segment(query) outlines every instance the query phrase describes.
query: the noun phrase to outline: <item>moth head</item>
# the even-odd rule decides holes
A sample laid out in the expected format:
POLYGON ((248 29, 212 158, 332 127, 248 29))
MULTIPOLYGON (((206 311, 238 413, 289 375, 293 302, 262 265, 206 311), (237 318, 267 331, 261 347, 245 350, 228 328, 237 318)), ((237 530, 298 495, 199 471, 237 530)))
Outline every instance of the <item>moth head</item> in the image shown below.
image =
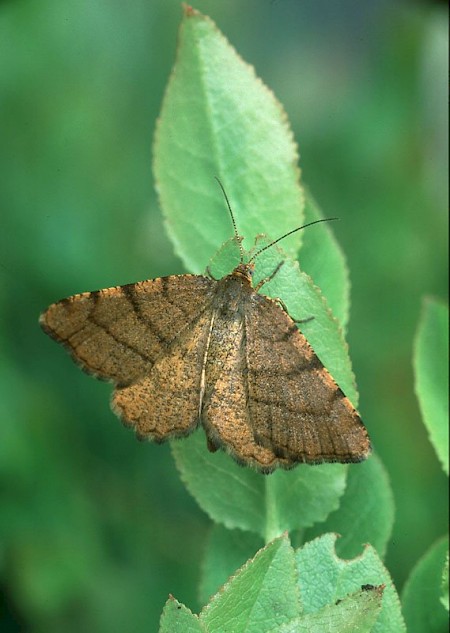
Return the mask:
POLYGON ((255 266, 253 262, 245 263, 241 262, 236 268, 233 272, 233 276, 241 278, 247 282, 251 285, 255 266))

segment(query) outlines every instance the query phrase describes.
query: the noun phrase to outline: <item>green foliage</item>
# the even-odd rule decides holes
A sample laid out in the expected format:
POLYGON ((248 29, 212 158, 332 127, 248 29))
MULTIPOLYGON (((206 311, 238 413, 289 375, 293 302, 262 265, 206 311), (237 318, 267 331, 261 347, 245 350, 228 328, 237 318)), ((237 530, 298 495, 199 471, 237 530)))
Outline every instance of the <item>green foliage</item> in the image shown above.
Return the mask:
MULTIPOLYGON (((203 272, 210 257, 231 234, 230 220, 221 195, 213 178, 220 178, 230 198, 240 234, 251 239, 260 232, 277 237, 302 223, 303 214, 303 197, 298 185, 299 176, 297 150, 283 109, 273 95, 255 75, 254 70, 241 60, 212 22, 207 17, 187 10, 179 34, 177 58, 166 92, 155 138, 154 165, 156 184, 168 231, 177 252, 191 272, 203 272)), ((284 244, 287 252, 294 256, 300 242, 301 235, 297 234, 284 244)))
POLYGON ((432 443, 447 475, 449 474, 449 435, 448 420, 449 416, 448 395, 449 374, 448 363, 448 352, 449 344, 448 335, 449 319, 448 308, 435 300, 428 299, 423 302, 422 314, 416 336, 414 353, 415 387, 425 425, 428 431, 432 443))
POLYGON ((204 511, 215 521, 231 529, 236 527, 260 534, 267 542, 284 531, 307 527, 325 519, 331 511, 338 507, 340 496, 344 493, 347 467, 341 464, 326 464, 314 467, 302 465, 290 471, 277 471, 270 475, 264 476, 248 468, 243 468, 232 461, 230 457, 221 451, 214 453, 207 451, 205 437, 201 430, 181 442, 172 442, 172 450, 183 481, 204 511))
POLYGON ((206 604, 211 596, 217 592, 230 576, 249 559, 253 557, 255 552, 264 546, 264 538, 253 532, 249 532, 238 529, 228 529, 219 524, 214 524, 211 529, 209 537, 205 545, 205 549, 201 573, 199 597, 201 604, 206 604))
POLYGON ((449 609, 449 551, 447 551, 446 558, 443 569, 442 573, 441 588, 441 595, 440 600, 443 605, 448 613, 449 609))
POLYGON ((295 579, 295 561, 292 549, 286 537, 275 541, 261 551, 238 571, 211 600, 202 612, 200 617, 210 632, 219 631, 226 633, 264 633, 297 615, 299 597, 295 579))
POLYGON ((242 632, 267 633, 323 633, 327 631, 341 633, 369 632, 398 633, 406 631, 402 617, 398 598, 389 575, 374 550, 368 545, 361 557, 351 561, 340 560, 334 552, 335 535, 329 534, 315 540, 294 552, 286 536, 276 539, 262 549, 236 572, 211 599, 197 618, 172 599, 168 601, 164 611, 160 633, 184 631, 175 619, 177 608, 182 618, 189 612, 189 630, 207 633, 238 633, 242 632), (164 628, 171 614, 170 622, 173 628, 164 628))
MULTIPOLYGON (((230 113, 236 111, 250 119, 236 86, 253 72, 235 58, 231 67, 202 53, 204 33, 187 72, 193 81, 187 119, 175 122, 186 153, 177 153, 177 135, 165 146, 166 161, 176 160, 176 170, 166 188, 177 217, 165 216, 169 232, 190 235, 191 241, 176 247, 185 269, 164 232, 152 181, 149 145, 173 57, 180 0, 135 0, 132 5, 94 0, 23 0, 0 3, 2 98, 0 277, 0 490, 0 627, 3 632, 156 631, 162 606, 170 592, 198 613, 201 606, 262 547, 267 536, 210 523, 181 483, 167 446, 142 445, 117 422, 107 406, 110 388, 82 374, 38 328, 37 316, 50 302, 77 292, 186 271, 201 271, 225 239, 233 236, 227 210, 213 177, 220 175, 232 201, 247 251, 260 231, 272 238, 317 216, 310 194, 289 208, 288 199, 297 186, 296 150, 279 107, 264 87, 252 88, 255 133, 249 138, 230 113), (201 68, 209 79, 231 72, 215 103, 208 103, 197 81, 201 68), (228 144, 207 156, 203 149, 224 122, 229 127, 228 144), (255 129, 262 123, 258 105, 273 101, 270 142, 255 129), (255 181, 254 168, 272 165, 271 181, 255 181), (283 184, 282 198, 269 192, 275 181, 283 184), (176 180, 189 171, 191 192, 176 180), (202 598, 196 603, 200 566, 202 598), (197 208, 204 221, 195 222, 197 208)), ((361 409, 377 453, 365 464, 349 467, 343 493, 326 519, 290 534, 295 547, 326 531, 340 532, 335 553, 344 558, 354 557, 367 541, 383 556, 389 542, 386 563, 399 590, 416 560, 447 528, 447 479, 426 436, 412 385, 411 348, 422 295, 447 296, 447 94, 447 17, 438 4, 391 2, 367 7, 354 0, 326 13, 320 3, 282 2, 216 3, 198 0, 282 100, 301 146, 302 169, 325 214, 342 220, 302 231, 280 245, 290 258, 296 258, 326 299, 326 306, 287 304, 298 319, 316 310, 330 331, 324 338, 317 323, 304 324, 315 347, 349 390, 354 389, 343 342, 327 313, 329 307, 348 339, 361 393, 361 409), (334 235, 338 235, 351 270, 352 308, 349 322, 349 273, 334 235), (391 485, 397 509, 393 535, 389 537, 392 521, 391 485), (380 454, 391 481, 387 483, 376 456, 380 454)), ((376 617, 380 597, 359 587, 342 599, 277 627, 286 632, 305 626, 334 630, 367 606, 376 617)), ((163 613, 186 630, 196 617, 173 599, 163 613)), ((435 569, 432 588, 442 605, 448 602, 448 565, 435 569)), ((233 241, 214 258, 225 274, 240 256, 233 241)), ((281 295, 297 293, 297 271, 292 263, 290 288, 272 291, 281 295)), ((321 513, 329 506, 320 494, 321 513)))
POLYGON ((296 553, 299 571, 299 584, 305 612, 309 613, 321 608, 333 600, 341 599, 348 593, 355 591, 361 585, 369 584, 374 585, 385 585, 382 610, 372 631, 383 633, 399 633, 406 630, 401 613, 399 599, 389 574, 375 551, 371 546, 367 545, 362 555, 353 560, 345 561, 338 558, 334 550, 336 535, 327 534, 308 543, 296 553))
POLYGON ((299 617, 273 631, 274 633, 368 633, 374 630, 374 625, 380 611, 383 592, 383 586, 360 590, 347 596, 333 605, 328 605, 314 613, 307 614, 299 617))
POLYGON ((434 544, 419 561, 414 568, 404 588, 402 595, 402 603, 403 611, 408 628, 408 633, 442 633, 448 630, 448 601, 446 606, 442 603, 443 591, 446 582, 448 592, 448 538, 443 538, 434 544))
POLYGON ((189 609, 172 597, 170 597, 165 606, 161 617, 160 626, 160 633, 208 633, 207 630, 199 620, 189 609))
MULTIPOLYGON (((344 332, 345 333, 348 324, 350 308, 350 288, 349 273, 345 256, 333 232, 332 225, 322 223, 307 231, 306 236, 301 252, 301 268, 310 276, 326 298, 329 306, 344 332)), ((317 203, 310 193, 306 190, 305 203, 305 222, 310 222, 324 217, 317 203)))
POLYGON ((349 469, 345 494, 341 497, 339 508, 328 516, 325 522, 316 525, 307 531, 303 537, 307 540, 326 532, 334 532, 343 536, 336 542, 336 550, 339 556, 346 558, 352 558, 359 553, 363 544, 369 543, 376 549, 379 556, 383 559, 385 555, 392 532, 395 511, 394 506, 394 501, 388 475, 378 455, 373 454, 370 458, 356 468, 349 469))
MULTIPOLYGON (((437 455, 447 475, 448 469, 448 308, 433 299, 426 299, 423 303, 421 319, 417 330, 414 351, 415 388, 424 422, 437 455)), ((448 536, 435 542, 413 568, 402 593, 402 605, 409 633, 438 633, 447 630, 449 605, 448 594, 448 579, 449 559, 448 536)))

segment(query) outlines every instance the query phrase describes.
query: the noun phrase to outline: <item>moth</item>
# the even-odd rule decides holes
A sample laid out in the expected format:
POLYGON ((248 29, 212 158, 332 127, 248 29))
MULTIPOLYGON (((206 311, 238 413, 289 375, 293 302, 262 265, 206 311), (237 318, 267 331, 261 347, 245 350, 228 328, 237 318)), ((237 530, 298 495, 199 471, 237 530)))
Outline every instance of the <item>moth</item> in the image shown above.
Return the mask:
POLYGON ((360 462, 370 453, 370 440, 359 415, 317 356, 293 320, 279 302, 260 293, 263 285, 276 274, 280 266, 267 278, 253 286, 254 259, 264 250, 281 240, 284 236, 255 253, 246 264, 229 201, 220 181, 241 250, 240 262, 232 273, 218 280, 206 275, 175 275, 74 295, 51 305, 40 317, 40 324, 46 333, 69 350, 74 360, 84 370, 97 378, 113 382, 112 410, 141 438, 160 442, 189 435, 201 424, 205 431, 209 450, 224 449, 239 463, 268 474, 278 467, 290 468, 299 463, 318 464, 325 462, 360 462))

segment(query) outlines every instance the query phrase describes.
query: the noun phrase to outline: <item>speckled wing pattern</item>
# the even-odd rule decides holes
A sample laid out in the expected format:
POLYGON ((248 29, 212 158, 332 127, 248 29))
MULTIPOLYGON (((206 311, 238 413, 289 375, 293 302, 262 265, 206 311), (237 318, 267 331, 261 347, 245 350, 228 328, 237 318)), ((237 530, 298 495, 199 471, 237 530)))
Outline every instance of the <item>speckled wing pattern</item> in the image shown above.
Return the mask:
POLYGON ((366 458, 371 450, 367 432, 357 412, 321 362, 293 320, 272 299, 253 293, 245 311, 246 370, 249 417, 258 422, 254 426, 256 443, 272 449, 276 456, 290 463, 358 462, 366 458))
POLYGON ((112 400, 113 409, 127 425, 134 427, 138 436, 160 441, 187 434, 197 427, 201 373, 208 331, 207 310, 216 283, 210 278, 192 275, 182 275, 162 278, 75 295, 52 305, 41 317, 41 324, 45 332, 64 345, 77 363, 87 372, 99 378, 114 382, 116 387, 112 400))
POLYGON ((202 405, 203 425, 212 444, 228 451, 237 461, 267 473, 278 467, 289 468, 299 463, 319 464, 325 462, 360 462, 370 453, 370 442, 365 428, 357 412, 320 361, 292 319, 274 300, 256 293, 251 287, 241 284, 232 275, 220 281, 213 305, 214 319, 205 366, 206 384, 202 405))
POLYGON ((126 425, 133 427, 139 437, 159 442, 189 434, 202 421, 210 449, 223 448, 239 462, 269 473, 277 467, 289 468, 298 463, 345 462, 361 461, 369 454, 370 446, 366 431, 357 413, 319 360, 294 322, 275 301, 256 293, 248 278, 244 284, 241 275, 235 271, 218 282, 207 277, 191 275, 172 276, 73 296, 52 305, 41 317, 41 325, 48 334, 68 348, 76 362, 89 374, 115 382, 112 407, 126 425))

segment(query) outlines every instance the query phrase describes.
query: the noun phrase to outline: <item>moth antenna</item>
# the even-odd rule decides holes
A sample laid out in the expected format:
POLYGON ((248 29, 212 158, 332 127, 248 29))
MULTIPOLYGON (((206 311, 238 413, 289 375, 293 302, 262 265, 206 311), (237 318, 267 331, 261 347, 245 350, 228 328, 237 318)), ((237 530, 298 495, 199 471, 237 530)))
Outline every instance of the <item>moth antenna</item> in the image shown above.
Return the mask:
POLYGON ((333 216, 333 218, 324 218, 317 220, 313 221, 302 226, 296 228, 283 235, 277 239, 265 246, 259 250, 250 258, 249 263, 251 262, 258 256, 263 252, 271 247, 285 238, 298 231, 318 223, 332 221, 340 219, 333 216))
POLYGON ((236 239, 239 246, 240 254, 240 263, 242 264, 244 260, 244 251, 242 245, 242 241, 241 237, 238 232, 234 216, 232 210, 231 205, 224 187, 221 182, 216 175, 215 178, 219 185, 223 193, 227 206, 229 210, 236 239))

